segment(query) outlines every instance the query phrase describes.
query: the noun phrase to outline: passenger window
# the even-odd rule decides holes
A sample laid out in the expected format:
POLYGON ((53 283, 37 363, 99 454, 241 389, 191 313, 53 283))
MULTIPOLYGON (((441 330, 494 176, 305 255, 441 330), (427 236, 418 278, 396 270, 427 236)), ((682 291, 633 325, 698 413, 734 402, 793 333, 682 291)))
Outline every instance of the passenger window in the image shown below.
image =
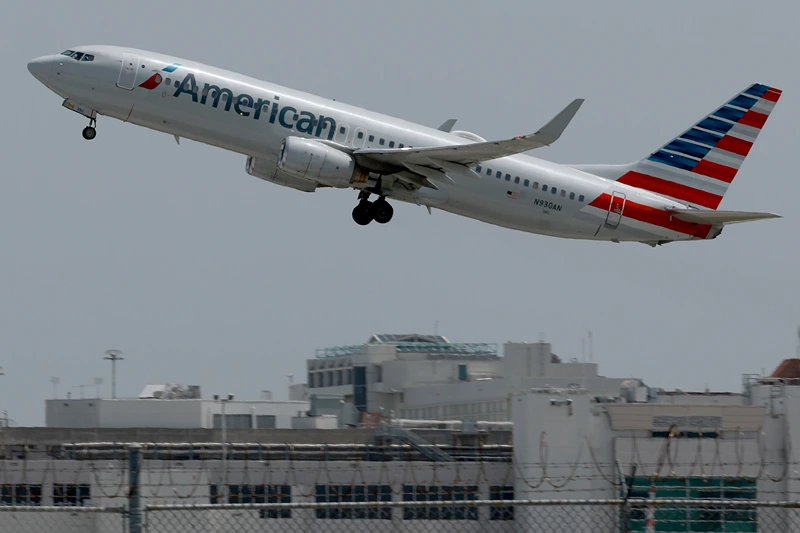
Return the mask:
POLYGON ((373 142, 374 140, 374 135, 370 135, 368 139, 369 142, 373 142))
POLYGON ((511 179, 511 178, 510 174, 506 174, 505 179, 506 181, 510 181, 511 179))
POLYGON ((487 168, 486 174, 490 176, 491 176, 492 172, 491 169, 487 168))
POLYGON ((392 148, 394 148, 395 144, 394 140, 389 142, 389 147, 392 148))
POLYGON ((565 197, 566 193, 565 190, 562 189, 561 192, 561 197, 565 197))
POLYGON ((341 134, 345 134, 345 129, 344 127, 340 127, 339 132, 341 134))
POLYGON ((170 86, 172 84, 171 79, 172 78, 166 78, 165 82, 166 86, 170 86))
POLYGON ((548 188, 549 187, 545 184, 543 184, 542 187, 542 191, 547 192, 548 188))
POLYGON ((529 179, 525 179, 523 184, 524 184, 525 187, 528 187, 530 183, 529 179))
POLYGON ((514 182, 515 184, 519 184, 520 182, 520 177, 515 177, 514 182))
POLYGON ((499 180, 502 176, 502 172, 501 171, 497 171, 496 176, 499 180))
POLYGON ((364 133, 360 131, 359 131, 357 135, 358 139, 363 139, 364 135, 364 133))
POLYGON ((533 189, 537 189, 539 188, 539 184, 538 182, 534 182, 533 185, 533 189))
POLYGON ((573 192, 571 192, 569 198, 570 200, 574 200, 575 198, 575 193, 573 192))
POLYGON ((551 190, 552 194, 556 194, 557 192, 557 188, 555 187, 554 186, 551 190))
POLYGON ((379 145, 384 145, 385 143, 385 141, 382 137, 379 141, 379 145))
POLYGON ((475 169, 477 173, 480 173, 482 169, 482 168, 479 164, 475 169))
POLYGON ((403 142, 402 144, 401 142, 398 146, 398 148, 403 148, 404 146, 403 142))
POLYGON ((584 202, 584 195, 580 195, 579 197, 579 201, 582 202, 584 202))
POLYGON ((175 80, 174 85, 177 89, 180 85, 180 84, 179 80, 175 80))

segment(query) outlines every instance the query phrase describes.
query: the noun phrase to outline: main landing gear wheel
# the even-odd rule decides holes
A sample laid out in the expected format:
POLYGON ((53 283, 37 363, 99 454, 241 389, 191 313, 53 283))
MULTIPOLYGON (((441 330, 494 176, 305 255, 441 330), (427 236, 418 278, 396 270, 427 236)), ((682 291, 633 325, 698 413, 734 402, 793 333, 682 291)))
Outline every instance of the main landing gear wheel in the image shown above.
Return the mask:
POLYGON ((372 212, 374 220, 378 223, 385 224, 391 220, 393 216, 393 207, 383 198, 381 198, 372 203, 372 212))
POLYGON ((361 200, 357 206, 353 209, 352 214, 353 220, 358 224, 364 226, 369 224, 373 219, 373 204, 366 200, 361 200))
POLYGON ((96 130, 95 128, 91 126, 87 126, 87 127, 83 129, 82 134, 83 138, 87 140, 93 140, 96 136, 96 130))

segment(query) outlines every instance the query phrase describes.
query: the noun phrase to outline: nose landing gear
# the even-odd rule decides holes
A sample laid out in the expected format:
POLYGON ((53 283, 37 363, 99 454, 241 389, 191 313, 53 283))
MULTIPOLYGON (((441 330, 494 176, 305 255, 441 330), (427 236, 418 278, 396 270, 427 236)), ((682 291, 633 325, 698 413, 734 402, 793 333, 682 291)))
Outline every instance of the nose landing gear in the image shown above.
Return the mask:
POLYGON ((96 128, 95 130, 96 123, 96 119, 90 119, 90 123, 89 126, 85 127, 82 132, 82 135, 85 140, 93 140, 96 136, 96 128))

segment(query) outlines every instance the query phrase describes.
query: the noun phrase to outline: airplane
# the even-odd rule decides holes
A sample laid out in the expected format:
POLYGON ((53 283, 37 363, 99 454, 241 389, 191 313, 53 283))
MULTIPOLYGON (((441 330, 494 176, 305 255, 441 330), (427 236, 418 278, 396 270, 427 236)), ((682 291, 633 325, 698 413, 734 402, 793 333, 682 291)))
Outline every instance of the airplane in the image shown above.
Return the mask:
POLYGON ((676 241, 715 239, 729 224, 778 217, 772 213, 717 210, 725 194, 783 91, 760 83, 753 83, 676 137, 641 160, 627 164, 558 164, 523 154, 557 142, 584 101, 577 98, 535 133, 492 142, 472 132, 453 129, 457 120, 451 118, 435 129, 192 61, 143 50, 104 45, 73 47, 59 54, 35 58, 26 65, 35 78, 63 99, 62 106, 90 120, 82 135, 87 141, 96 138, 97 117, 102 115, 172 135, 177 142, 188 139, 246 155, 245 172, 266 181, 309 193, 321 188, 356 189, 359 197, 351 216, 358 225, 390 222, 394 211, 389 199, 445 211, 514 230, 563 238, 642 243, 654 246, 676 241))

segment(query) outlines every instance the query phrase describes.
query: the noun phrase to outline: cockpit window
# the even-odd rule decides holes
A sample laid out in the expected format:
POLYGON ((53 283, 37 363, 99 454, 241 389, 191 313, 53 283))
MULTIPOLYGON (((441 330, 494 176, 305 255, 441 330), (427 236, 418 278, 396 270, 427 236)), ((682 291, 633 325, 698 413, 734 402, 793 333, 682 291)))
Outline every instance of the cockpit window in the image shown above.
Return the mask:
POLYGON ((94 60, 94 56, 90 54, 85 54, 82 59, 82 61, 86 62, 88 61, 92 61, 94 60))
POLYGON ((65 50, 61 55, 67 56, 72 58, 78 61, 94 61, 94 55, 84 53, 71 50, 65 50))
POLYGON ((71 57, 78 61, 80 61, 84 54, 80 52, 75 52, 71 57))
POLYGON ((75 53, 75 52, 71 50, 67 50, 61 53, 63 54, 60 55, 71 56, 75 53))

